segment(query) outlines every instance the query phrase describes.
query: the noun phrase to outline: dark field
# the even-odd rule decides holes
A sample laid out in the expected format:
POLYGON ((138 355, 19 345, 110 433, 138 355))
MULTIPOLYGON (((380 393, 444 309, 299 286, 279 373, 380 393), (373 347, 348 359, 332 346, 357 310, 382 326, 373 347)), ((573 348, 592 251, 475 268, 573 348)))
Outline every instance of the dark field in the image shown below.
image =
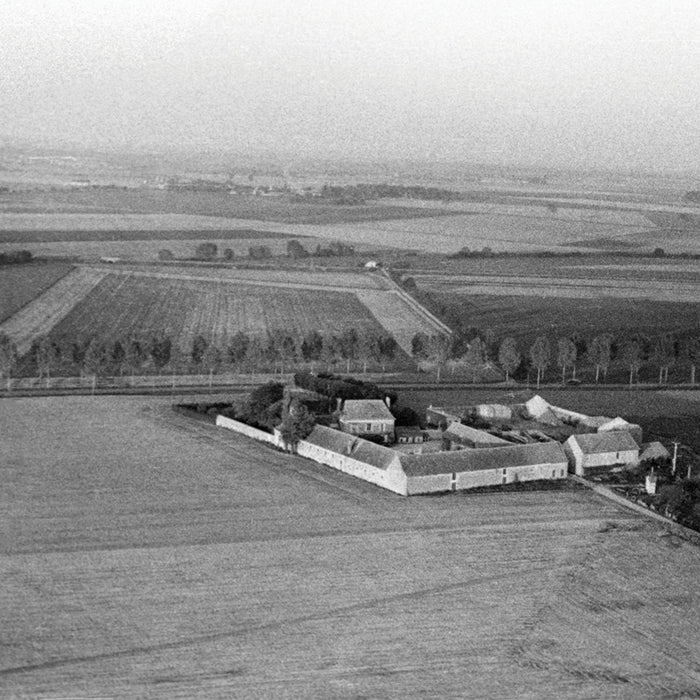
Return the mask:
POLYGON ((239 240, 244 239, 253 242, 257 238, 304 238, 304 236, 294 236, 280 232, 249 229, 242 229, 174 230, 55 230, 14 230, 0 231, 0 243, 13 243, 22 244, 38 242, 57 242, 70 241, 75 242, 98 241, 138 241, 167 240, 239 240))
POLYGON ((406 499, 175 414, 155 400, 74 398, 0 401, 4 451, 0 497, 0 641, 0 697, 480 698, 627 698, 690 697, 700 695, 700 633, 695 623, 700 607, 694 592, 700 569, 700 550, 671 537, 659 538, 655 525, 580 490, 406 499))
POLYGON ((467 325, 481 330, 492 329, 498 338, 513 336, 525 344, 530 343, 539 335, 548 335, 554 343, 556 338, 577 333, 589 340, 601 333, 609 333, 621 339, 634 332, 640 332, 652 337, 659 337, 668 332, 681 336, 697 332, 700 327, 700 307, 697 303, 668 302, 637 298, 618 298, 580 299, 528 296, 455 295, 446 293, 430 293, 437 308, 443 309, 442 319, 464 318, 467 325))
POLYGON ((140 188, 88 188, 84 189, 62 189, 5 194, 0 195, 0 213, 47 214, 86 213, 99 214, 182 214, 258 220, 282 223, 323 224, 441 216, 445 211, 379 204, 357 205, 338 205, 330 203, 297 202, 286 196, 231 195, 227 193, 174 191, 140 188))
POLYGON ((62 278, 72 269, 72 265, 61 263, 36 263, 29 265, 4 266, 0 267, 0 323, 8 318, 62 278))

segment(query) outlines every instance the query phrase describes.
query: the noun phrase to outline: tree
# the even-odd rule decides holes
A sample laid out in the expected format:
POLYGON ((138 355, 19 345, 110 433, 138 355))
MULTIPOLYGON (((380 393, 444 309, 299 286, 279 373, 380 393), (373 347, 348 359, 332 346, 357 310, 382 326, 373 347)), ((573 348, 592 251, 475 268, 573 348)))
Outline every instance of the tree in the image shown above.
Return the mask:
POLYGON ((251 337, 247 345, 246 352, 246 360, 252 368, 253 373, 263 359, 265 354, 266 346, 261 337, 256 335, 251 337))
POLYGON ((124 341, 124 357, 122 361, 123 368, 131 375, 133 384, 134 375, 136 371, 140 369, 146 358, 146 353, 143 342, 137 336, 133 335, 124 341))
POLYGON ((158 259, 161 261, 171 261, 174 259, 174 255, 170 249, 161 249, 158 253, 158 259))
POLYGON ((198 245, 195 250, 195 258, 199 260, 212 260, 216 258, 218 253, 218 249, 216 244, 210 242, 206 242, 198 245))
POLYGON ((250 343, 250 338, 244 333, 241 331, 237 331, 228 341, 226 347, 226 352, 230 362, 235 366, 238 367, 244 362, 247 356, 248 347, 250 343))
POLYGON ((685 339, 684 352, 690 363, 690 383, 695 385, 696 368, 697 362, 700 361, 700 337, 696 336, 685 339))
POLYGON ((209 372, 209 387, 211 388, 213 381, 213 375, 220 365, 221 364, 222 356, 221 351, 213 342, 208 344, 202 356, 201 363, 204 368, 209 372))
POLYGON ((311 362, 319 360, 321 356, 323 345, 323 338, 319 332, 315 330, 311 330, 306 333, 303 338, 301 344, 301 354, 303 359, 308 362, 311 362))
POLYGON ((359 340, 357 332, 355 328, 350 328, 343 331, 340 337, 340 341, 342 357, 346 362, 346 372, 350 372, 350 367, 351 361, 357 359, 359 346, 359 340))
POLYGON ((6 334, 0 331, 0 376, 4 377, 7 381, 7 388, 9 392, 11 381, 11 377, 14 369, 18 361, 19 357, 16 345, 12 339, 6 334))
POLYGON ((441 368, 449 356, 450 346, 450 338, 441 334, 430 335, 428 346, 428 359, 435 364, 436 370, 436 382, 440 381, 441 368))
POLYGON ((605 334, 594 337, 588 348, 588 358, 595 367, 595 382, 598 383, 599 379, 600 371, 602 368, 604 377, 606 377, 608 368, 611 360, 612 347, 612 339, 610 335, 605 334))
POLYGON ((394 360, 399 347, 397 342, 391 334, 385 333, 378 338, 378 344, 379 358, 382 363, 382 371, 384 372, 386 368, 386 362, 394 360))
POLYGON ((321 358, 328 368, 330 369, 342 355, 342 344, 340 338, 334 334, 327 334, 323 336, 323 342, 321 358))
POLYGON ((225 248, 223 252, 223 256, 224 260, 229 261, 231 261, 235 259, 235 254, 232 248, 225 248))
POLYGON ((124 358, 126 353, 124 345, 118 337, 110 344, 108 352, 109 358, 113 365, 121 371, 122 370, 124 358))
POLYGON ((192 362, 196 365, 201 365, 206 351, 209 344, 206 339, 200 334, 195 336, 192 340, 191 352, 190 354, 192 362))
POLYGON ((560 338, 557 343, 558 352, 557 353, 557 364, 562 370, 562 383, 566 382, 565 381, 566 368, 574 366, 577 358, 577 351, 575 343, 569 338, 560 338))
POLYGON ((370 329, 365 329, 358 338, 357 352, 357 356, 363 365, 363 373, 367 373, 367 367, 368 363, 379 359, 380 355, 380 337, 377 333, 370 329))
POLYGON ((297 240, 289 240, 287 243, 287 255, 293 259, 300 259, 308 257, 309 253, 297 240))
POLYGON ((513 373, 519 367, 521 360, 521 356, 518 350, 516 340, 512 337, 505 337, 500 346, 498 357, 500 366, 504 370, 506 382, 509 380, 509 375, 513 373))
POLYGON ((533 365, 537 370, 537 388, 539 388, 541 379, 546 369, 549 365, 551 357, 551 352, 549 340, 544 336, 538 336, 535 340, 530 349, 530 357, 533 365))
POLYGON ((486 360, 486 346, 480 337, 476 337, 471 342, 464 356, 465 362, 472 368, 472 378, 474 384, 476 381, 477 371, 482 367, 486 360))
POLYGON ((92 388, 93 394, 95 389, 97 377, 101 375, 105 365, 107 357, 107 350, 104 343, 94 336, 90 341, 86 348, 83 359, 83 368, 86 375, 92 377, 92 388))
POLYGON ((427 359, 429 356, 429 348, 430 338, 425 332, 418 332, 413 337, 411 343, 411 353, 413 358, 418 361, 427 359))
POLYGON ((47 387, 50 380, 50 375, 52 368, 56 365, 57 359, 57 347, 50 339, 47 335, 43 335, 36 340, 33 344, 33 350, 39 375, 39 378, 46 375, 47 387))
POLYGON ((308 411, 307 407, 295 398, 283 408, 282 421, 279 426, 280 433, 287 449, 294 452, 299 441, 305 439, 313 429, 315 422, 315 418, 313 414, 308 411))
POLYGON ((669 368, 675 363, 676 355, 676 341, 672 334, 668 333, 656 341, 653 352, 652 358, 655 364, 659 365, 659 384, 666 382, 668 384, 668 376, 669 368))
POLYGON ((149 352, 151 358, 158 372, 159 372, 170 362, 172 351, 172 342, 169 336, 161 333, 153 336, 150 343, 149 352))
POLYGON ((642 351, 640 343, 635 337, 626 342, 622 350, 622 359, 629 368, 629 385, 632 385, 634 377, 638 377, 639 370, 642 364, 642 351))

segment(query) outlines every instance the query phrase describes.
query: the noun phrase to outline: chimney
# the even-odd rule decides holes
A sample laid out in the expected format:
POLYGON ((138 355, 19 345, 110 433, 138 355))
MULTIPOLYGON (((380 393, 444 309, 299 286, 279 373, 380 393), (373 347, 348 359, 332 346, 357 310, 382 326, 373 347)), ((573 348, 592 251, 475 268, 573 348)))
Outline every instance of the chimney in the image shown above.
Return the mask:
POLYGON ((387 395, 385 395, 384 399, 385 405, 386 403, 387 408, 391 409, 391 401, 389 396, 387 395))
POLYGON ((336 397, 336 411, 339 412, 342 410, 342 400, 340 397, 336 397))

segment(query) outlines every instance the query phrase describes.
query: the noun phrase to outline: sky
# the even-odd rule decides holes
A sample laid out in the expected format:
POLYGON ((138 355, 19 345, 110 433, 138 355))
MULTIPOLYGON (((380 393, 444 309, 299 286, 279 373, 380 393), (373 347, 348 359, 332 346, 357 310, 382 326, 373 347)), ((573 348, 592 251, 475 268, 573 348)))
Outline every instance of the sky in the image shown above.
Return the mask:
POLYGON ((426 0, 245 0, 1 0, 0 5, 0 134, 4 140, 18 138, 110 148, 166 147, 367 159, 400 158, 497 164, 685 170, 700 170, 700 0, 426 0))

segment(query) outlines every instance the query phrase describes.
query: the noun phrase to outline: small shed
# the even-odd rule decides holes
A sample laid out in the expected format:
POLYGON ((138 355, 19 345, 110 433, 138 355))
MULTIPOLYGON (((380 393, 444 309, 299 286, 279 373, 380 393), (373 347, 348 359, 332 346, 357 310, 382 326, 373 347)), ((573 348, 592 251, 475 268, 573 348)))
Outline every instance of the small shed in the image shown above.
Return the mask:
POLYGON ((639 458, 641 462, 648 461, 664 461, 670 459, 670 453, 667 448, 664 447, 663 444, 657 441, 642 444, 640 457, 639 458))
POLYGON ((616 466, 625 466, 638 464, 639 458, 639 447, 629 432, 625 431, 571 435, 564 443, 564 450, 569 460, 569 469, 579 476, 588 476, 609 471, 616 466))
POLYGON ((642 442, 642 428, 637 424, 630 423, 621 417, 619 416, 599 426, 596 430, 600 433, 604 432, 623 431, 629 431, 639 446, 642 442))

